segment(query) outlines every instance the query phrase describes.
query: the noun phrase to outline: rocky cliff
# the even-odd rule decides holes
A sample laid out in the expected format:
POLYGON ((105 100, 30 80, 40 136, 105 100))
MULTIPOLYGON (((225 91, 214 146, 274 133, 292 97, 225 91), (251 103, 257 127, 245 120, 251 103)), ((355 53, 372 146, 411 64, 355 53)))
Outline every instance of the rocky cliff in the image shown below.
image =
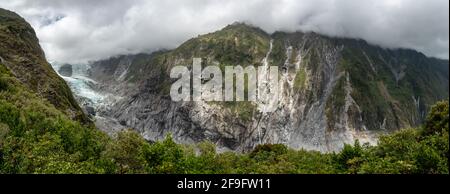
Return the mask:
POLYGON ((17 84, 23 85, 27 89, 50 102, 58 109, 72 118, 88 123, 87 118, 78 105, 66 83, 57 74, 46 60, 44 53, 41 48, 38 40, 33 29, 23 18, 12 12, 0 8, 0 63, 7 71, 11 73, 13 77, 21 82, 17 84))
POLYGON ((282 143, 298 149, 302 148, 326 152, 340 150, 344 143, 352 143, 357 139, 363 142, 375 143, 378 134, 419 125, 423 120, 428 109, 435 101, 448 98, 449 61, 430 58, 416 51, 405 49, 387 49, 372 45, 362 40, 326 37, 315 33, 296 32, 292 33, 278 32, 269 34, 257 28, 237 23, 216 32, 192 38, 174 50, 146 54, 119 56, 88 64, 86 76, 96 83, 89 86, 95 91, 112 96, 101 106, 94 106, 97 114, 97 125, 109 132, 123 128, 133 128, 141 133, 148 140, 159 140, 170 132, 176 141, 183 143, 199 142, 206 139, 215 143, 223 150, 246 151, 262 143, 282 143), (204 59, 206 65, 216 65, 223 69, 224 65, 261 66, 276 65, 281 70, 279 74, 281 95, 279 102, 272 104, 277 110, 269 113, 260 112, 257 102, 173 102, 169 95, 170 86, 175 80, 169 78, 170 69, 176 65, 191 66, 193 57, 204 59))

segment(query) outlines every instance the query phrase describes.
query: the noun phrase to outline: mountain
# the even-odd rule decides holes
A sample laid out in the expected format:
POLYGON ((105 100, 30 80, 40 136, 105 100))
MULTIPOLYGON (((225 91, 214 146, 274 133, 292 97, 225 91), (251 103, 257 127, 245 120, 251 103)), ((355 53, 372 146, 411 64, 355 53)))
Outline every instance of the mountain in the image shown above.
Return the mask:
POLYGON ((277 32, 269 34, 258 28, 241 23, 234 23, 218 31, 192 38, 173 50, 156 52, 151 54, 123 55, 90 63, 84 67, 90 88, 94 91, 113 98, 107 98, 100 107, 94 103, 86 103, 95 108, 97 126, 106 131, 111 132, 126 128, 134 128, 148 140, 153 141, 159 140, 171 133, 177 142, 190 143, 209 140, 217 144, 223 150, 245 151, 254 148, 257 144, 272 143, 281 143, 297 149, 301 148, 326 152, 340 150, 345 143, 351 143, 357 139, 363 142, 375 143, 379 134, 389 133, 402 128, 415 127, 422 123, 429 107, 437 101, 448 98, 449 61, 426 57, 417 51, 406 49, 387 49, 369 44, 363 40, 329 37, 311 32, 277 32), (205 60, 205 65, 217 65, 223 69, 224 65, 261 66, 266 62, 270 65, 277 65, 281 71, 279 75, 283 97, 276 106, 276 112, 264 113, 258 110, 256 102, 173 102, 169 95, 170 86, 175 80, 169 76, 172 67, 179 65, 191 66, 193 57, 200 57, 205 60))
POLYGON ((0 41, 0 65, 2 70, 10 74, 11 79, 18 80, 14 84, 32 92, 43 98, 70 117, 88 123, 89 121, 77 103, 65 81, 58 76, 51 66, 46 60, 44 53, 41 48, 38 40, 32 27, 22 18, 18 15, 10 11, 6 10, 0 8, 0 41))
MULTIPOLYGON (((228 27, 221 31, 192 39, 175 50, 145 54, 121 56, 88 64, 53 64, 58 71, 54 72, 46 61, 35 36, 28 24, 14 13, 0 9, 0 98, 0 174, 50 173, 79 174, 145 173, 158 174, 201 174, 222 173, 226 174, 297 173, 378 173, 448 174, 448 101, 438 102, 431 108, 423 125, 416 128, 402 130, 380 136, 377 146, 363 146, 357 141, 345 145, 340 152, 332 153, 292 149, 282 144, 269 144, 281 140, 277 135, 284 131, 280 127, 283 123, 295 139, 295 134, 308 133, 304 128, 287 128, 295 125, 290 120, 308 123, 304 119, 312 113, 307 113, 304 117, 296 118, 299 114, 306 114, 297 105, 311 99, 310 109, 320 110, 321 106, 332 108, 335 102, 328 102, 324 94, 338 97, 340 93, 333 94, 340 84, 326 85, 332 91, 303 97, 298 93, 313 90, 312 84, 322 73, 317 73, 324 65, 318 66, 315 74, 311 73, 309 60, 335 61, 331 54, 311 55, 310 59, 295 60, 281 65, 283 72, 281 81, 292 80, 280 88, 291 92, 283 96, 290 99, 275 105, 280 109, 269 115, 258 112, 257 104, 245 102, 234 103, 204 102, 177 103, 170 100, 167 89, 174 80, 168 80, 167 72, 173 64, 191 63, 191 52, 208 59, 207 63, 223 66, 219 61, 229 64, 242 61, 243 65, 259 65, 262 57, 264 66, 277 61, 291 61, 288 53, 303 53, 302 47, 277 47, 277 41, 284 41, 250 26, 237 24, 228 27), (98 126, 114 135, 110 136, 96 128, 83 114, 71 94, 64 80, 68 83, 77 100, 98 126), (151 122, 158 124, 153 128, 137 128, 147 137, 147 141, 134 130, 121 130, 129 126, 150 126, 151 122), (177 144, 169 135, 162 141, 150 142, 169 132, 180 142, 203 141, 195 144, 177 144), (223 149, 232 149, 245 152, 216 152, 216 145, 204 139, 209 139, 223 149), (244 126, 255 122, 256 117, 259 123, 255 129, 244 126), (241 141, 247 138, 233 135, 250 135, 249 141, 241 141), (250 134, 252 129, 259 130, 257 134, 250 134), (255 139, 254 135, 265 135, 260 139, 255 139), (162 129, 153 133, 148 132, 152 129, 162 129), (246 150, 252 145, 256 145, 254 149, 246 150), (294 117, 282 119, 286 115, 294 117), (170 125, 174 128, 162 128, 170 125), (234 54, 227 54, 224 49, 234 54)), ((421 75, 434 72, 431 80, 446 79, 438 76, 448 76, 448 61, 427 58, 419 54, 418 56, 432 65, 421 70, 421 75)), ((333 81, 344 79, 345 91, 349 91, 349 84, 353 82, 351 73, 334 75, 333 81)), ((319 39, 304 39, 313 42, 324 41, 321 46, 333 47, 329 41, 336 39, 308 34, 319 39)), ((346 94, 344 105, 356 106, 358 98, 351 93, 349 98, 346 94)), ((342 61, 346 43, 336 43, 339 53, 338 61, 342 61)), ((368 128, 354 133, 377 133, 377 129, 368 128)), ((317 112, 317 123, 330 115, 317 112)), ((407 75, 402 75, 395 86, 401 86, 407 75)), ((348 114, 343 118, 353 122, 354 115, 348 114)), ((338 142, 331 142, 337 145, 345 141, 337 136, 338 142)), ((329 125, 338 131, 343 126, 329 125)), ((349 134, 344 130, 333 133, 349 134)), ((356 84, 351 86, 353 92, 357 89, 356 84)), ((311 142, 305 141, 302 147, 307 146, 311 142)), ((440 89, 438 85, 431 89, 440 89)), ((308 147, 316 150, 320 147, 308 147)))

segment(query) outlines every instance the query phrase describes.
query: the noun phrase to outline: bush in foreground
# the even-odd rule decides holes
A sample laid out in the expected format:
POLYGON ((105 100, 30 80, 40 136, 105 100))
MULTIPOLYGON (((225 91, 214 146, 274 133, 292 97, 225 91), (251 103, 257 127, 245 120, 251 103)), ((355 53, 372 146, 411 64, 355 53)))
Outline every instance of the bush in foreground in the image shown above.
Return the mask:
POLYGON ((0 92, 0 173, 433 173, 439 173, 448 174, 448 102, 438 102, 431 110, 423 127, 416 129, 404 129, 389 135, 381 136, 377 146, 361 145, 357 142, 353 145, 345 145, 342 151, 338 153, 322 153, 313 151, 297 150, 292 150, 281 144, 265 145, 259 145, 252 152, 242 154, 230 152, 216 153, 215 145, 209 142, 204 142, 194 145, 177 145, 169 135, 165 140, 152 143, 148 142, 135 132, 128 130, 119 133, 114 137, 109 137, 95 128, 87 127, 69 119, 46 102, 16 87, 15 93, 0 92))

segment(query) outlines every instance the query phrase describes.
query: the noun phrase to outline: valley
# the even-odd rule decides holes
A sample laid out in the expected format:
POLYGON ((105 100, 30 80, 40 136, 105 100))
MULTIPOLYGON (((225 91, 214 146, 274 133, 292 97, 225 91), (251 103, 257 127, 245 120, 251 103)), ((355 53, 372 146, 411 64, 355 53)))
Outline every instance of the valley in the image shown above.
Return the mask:
MULTIPOLYGON (((189 40, 173 50, 144 54, 117 56, 83 65, 72 65, 74 73, 72 77, 64 77, 87 114, 91 114, 99 128, 111 134, 122 129, 132 128, 149 141, 157 141, 172 133, 175 142, 187 144, 208 140, 214 142, 221 151, 231 150, 241 152, 250 150, 259 144, 285 144, 292 148, 329 152, 341 150, 345 144, 358 140, 364 143, 376 144, 378 135, 392 132, 399 129, 418 126, 422 123, 427 110, 434 102, 448 98, 448 66, 442 65, 449 62, 427 57, 413 50, 397 49, 391 50, 368 44, 362 40, 332 38, 313 33, 291 33, 277 32, 269 34, 257 28, 241 23, 235 23, 215 32, 197 37, 189 40), (274 99, 266 105, 276 111, 266 113, 259 108, 263 102, 207 102, 203 101, 183 102, 173 102, 169 95, 170 86, 177 80, 169 77, 171 67, 183 65, 191 70, 192 60, 195 56, 204 59, 204 65, 213 65, 223 68, 225 64, 234 64, 244 66, 277 66, 280 70, 279 76, 280 98, 274 99)), ((53 65, 56 71, 60 71, 57 66, 53 65)))
MULTIPOLYGON (((256 27, 242 23, 234 23, 214 32, 192 38, 172 50, 116 56, 84 64, 48 62, 35 31, 27 21, 16 13, 0 8, 0 174, 448 174, 449 141, 448 136, 449 107, 448 102, 448 60, 433 58, 411 49, 387 49, 356 39, 330 37, 311 32, 283 32, 267 33, 256 27), (259 66, 266 70, 270 66, 278 66, 279 89, 283 92, 278 99, 272 96, 267 97, 268 101, 173 101, 170 96, 170 87, 177 80, 169 77, 172 67, 182 65, 191 70, 192 59, 200 57, 204 66, 216 66, 223 71, 224 67, 237 64, 243 67, 259 66)), ((227 179, 228 187, 247 184, 249 179, 227 179)), ((206 186, 206 182, 190 182, 185 179, 184 188, 202 184, 206 186)), ((267 71, 263 71, 262 82, 269 86, 267 71)), ((263 87, 262 93, 271 93, 263 87)), ((262 183, 263 179, 253 179, 262 183)))

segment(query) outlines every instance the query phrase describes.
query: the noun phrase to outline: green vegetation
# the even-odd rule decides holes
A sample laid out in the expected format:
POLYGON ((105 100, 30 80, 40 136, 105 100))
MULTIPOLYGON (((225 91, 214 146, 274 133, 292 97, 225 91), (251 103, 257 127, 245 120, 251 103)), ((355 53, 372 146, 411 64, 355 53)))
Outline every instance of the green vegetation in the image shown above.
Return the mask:
POLYGON ((352 173, 440 173, 449 174, 448 161, 449 152, 448 125, 448 120, 449 116, 448 107, 448 101, 444 102, 439 102, 433 106, 424 127, 417 129, 409 129, 401 130, 390 135, 380 137, 378 146, 359 145, 357 141, 354 146, 346 145, 342 151, 335 157, 340 165, 340 169, 352 173))
POLYGON ((334 123, 340 118, 338 118, 343 109, 345 105, 346 92, 345 89, 346 79, 345 77, 341 77, 337 82, 335 87, 330 97, 326 103, 326 108, 325 113, 327 117, 328 121, 328 124, 330 129, 334 129, 334 123))
MULTIPOLYGON (((62 78, 58 76, 47 61, 32 27, 25 20, 15 13, 0 8, 0 55, 1 68, 10 70, 14 77, 19 78, 23 85, 31 91, 45 98, 58 109, 78 120, 87 123, 89 122, 86 116, 78 105, 69 88, 62 78)), ((4 80, 0 82, 0 87, 4 89, 4 80)))
POLYGON ((442 62, 427 58, 424 55, 411 50, 398 49, 394 50, 387 50, 372 46, 363 41, 357 41, 349 39, 335 39, 338 43, 346 45, 342 52, 342 57, 339 62, 338 68, 342 71, 348 72, 353 90, 351 95, 358 104, 361 109, 364 122, 370 131, 379 129, 381 123, 386 119, 386 128, 408 128, 412 126, 416 126, 425 120, 423 113, 427 111, 433 103, 440 99, 448 99, 448 62, 442 62), (417 99, 420 98, 419 107, 415 106, 413 98, 417 99))
POLYGON ((217 103, 224 105, 222 106, 228 109, 241 120, 244 121, 251 121, 252 117, 253 119, 253 114, 256 109, 256 105, 254 104, 250 101, 228 101, 224 102, 219 102, 217 103))
POLYGON ((0 173, 448 173, 448 102, 439 102, 432 109, 423 128, 402 130, 391 135, 381 136, 378 146, 361 145, 357 142, 353 145, 346 145, 340 153, 322 153, 313 151, 293 150, 279 144, 271 145, 259 145, 252 152, 242 154, 230 152, 216 153, 214 144, 207 142, 191 145, 184 145, 176 144, 169 135, 165 140, 154 143, 149 143, 136 133, 130 130, 121 132, 114 137, 110 137, 94 128, 86 127, 70 119, 46 101, 32 94, 13 79, 6 79, 7 89, 0 91, 0 173))
POLYGON ((32 172, 39 173, 99 173, 94 166, 94 156, 98 155, 103 148, 101 144, 108 137, 100 131, 84 126, 77 122, 70 119, 59 110, 55 108, 52 104, 31 92, 19 82, 16 78, 9 76, 4 67, 0 63, 0 75, 7 85, 6 89, 0 91, 0 172, 5 173, 28 173, 32 172))
MULTIPOLYGON (((448 101, 437 103, 431 110, 423 127, 402 130, 389 135, 381 136, 377 146, 363 145, 356 141, 353 145, 345 145, 340 153, 324 153, 302 150, 292 150, 281 144, 268 145, 259 145, 249 153, 237 153, 231 152, 217 153, 214 145, 210 142, 203 142, 192 145, 182 145, 175 143, 170 135, 162 141, 150 143, 131 130, 121 132, 112 138, 91 125, 79 123, 85 119, 65 82, 56 74, 47 62, 30 25, 17 15, 0 9, 0 51, 2 59, 0 66, 0 173, 195 173, 439 173, 448 174, 448 155, 449 151, 448 128, 448 101), (14 75, 20 75, 20 80, 14 75)), ((353 91, 352 96, 362 108, 363 116, 370 129, 376 129, 383 118, 398 118, 404 121, 410 118, 410 115, 401 115, 401 110, 411 110, 399 103, 412 104, 411 93, 423 96, 424 105, 446 96, 431 97, 424 94, 438 94, 448 90, 448 86, 439 78, 444 76, 429 73, 424 76, 420 76, 431 63, 417 64, 417 71, 411 72, 400 81, 394 80, 388 68, 384 67, 375 72, 371 71, 362 53, 350 45, 350 49, 344 50, 340 67, 349 73, 353 91)), ((191 59, 192 56, 209 58, 223 64, 231 64, 244 66, 259 64, 269 49, 269 35, 259 29, 236 23, 227 27, 220 31, 189 40, 174 51, 166 52, 153 56, 140 56, 135 59, 135 65, 130 70, 132 77, 126 77, 132 82, 137 82, 149 72, 160 74, 159 78, 148 81, 158 83, 152 89, 167 94, 171 82, 164 79, 171 64, 178 59, 191 59)), ((252 119, 255 106, 249 102, 232 102, 223 104, 242 120, 246 121, 252 119)), ((325 42, 321 41, 316 44, 305 59, 306 68, 314 75, 321 69, 320 48, 325 42)), ((271 57, 272 64, 281 65, 285 59, 284 43, 276 39, 271 57)), ((343 87, 345 83, 342 78, 337 85, 338 89, 331 99, 336 106, 330 110, 336 110, 343 105, 344 92, 343 87)), ((412 53, 400 51, 391 53, 398 55, 390 57, 388 53, 380 53, 387 60, 399 58, 402 64, 412 64, 420 59, 405 61, 412 53)), ((374 63, 387 65, 380 59, 376 59, 379 50, 367 51, 374 63)), ((304 71, 300 71, 295 82, 296 87, 304 85, 305 79, 304 71)), ((304 36, 298 32, 295 36, 304 36)), ((327 108, 327 114, 333 114, 327 108)), ((448 67, 444 70, 448 74, 448 67)))
POLYGON ((294 82, 294 87, 296 90, 300 90, 305 86, 306 78, 307 74, 306 76, 306 70, 303 68, 299 70, 296 75, 294 82))
MULTIPOLYGON (((396 96, 392 96, 392 91, 397 90, 397 89, 388 87, 393 83, 393 76, 391 72, 385 68, 379 68, 376 74, 372 71, 363 53, 355 48, 349 48, 343 50, 343 57, 339 63, 339 67, 341 68, 349 74, 350 82, 353 89, 351 96, 353 97, 360 107, 362 112, 362 117, 369 130, 378 130, 382 121, 387 117, 386 125, 390 128, 401 128, 400 123, 398 122, 406 121, 412 116, 402 115, 401 106, 396 96)), ((410 95, 409 98, 401 102, 407 102, 402 109, 410 110, 409 112, 413 113, 415 111, 406 106, 413 103, 410 95)), ((377 61, 376 62, 381 64, 383 62, 377 61)))
POLYGON ((180 56, 187 59, 194 57, 204 57, 211 58, 223 64, 228 64, 245 66, 250 65, 258 65, 269 49, 269 44, 270 36, 258 28, 252 27, 245 24, 237 23, 235 24, 229 25, 221 30, 216 32, 200 36, 189 40, 181 45, 170 54, 174 56, 180 56))
MULTIPOLYGON (((256 105, 251 101, 248 101, 248 75, 244 73, 244 95, 245 101, 234 101, 214 102, 215 103, 216 103, 227 109, 234 115, 242 121, 246 122, 251 121, 252 117, 253 119, 253 114, 256 109, 256 105)), ((234 74, 233 79, 233 99, 236 99, 236 95, 237 89, 236 84, 236 77, 234 74)), ((222 69, 223 75, 224 77, 225 75, 225 66, 221 64, 218 66, 222 69)), ((223 87, 225 87, 225 83, 223 83, 223 87)))
POLYGON ((0 64, 0 74, 2 86, 0 93, 0 173, 443 173, 448 174, 448 145, 448 101, 437 103, 431 110, 423 127, 416 129, 407 129, 380 137, 378 146, 360 145, 358 141, 353 145, 345 145, 342 151, 338 153, 322 153, 314 151, 292 150, 281 144, 267 145, 260 145, 248 153, 235 153, 231 152, 217 153, 214 144, 208 142, 204 142, 193 145, 184 145, 176 144, 169 135, 165 140, 154 143, 149 143, 136 133, 130 130, 121 132, 114 137, 110 137, 95 128, 85 126, 69 118, 50 103, 42 98, 33 94, 15 78, 10 76, 8 71, 0 64))
POLYGON ((285 42, 281 39, 274 39, 273 42, 272 52, 270 54, 269 59, 269 63, 272 65, 280 67, 285 63, 286 57, 286 48, 285 42))

